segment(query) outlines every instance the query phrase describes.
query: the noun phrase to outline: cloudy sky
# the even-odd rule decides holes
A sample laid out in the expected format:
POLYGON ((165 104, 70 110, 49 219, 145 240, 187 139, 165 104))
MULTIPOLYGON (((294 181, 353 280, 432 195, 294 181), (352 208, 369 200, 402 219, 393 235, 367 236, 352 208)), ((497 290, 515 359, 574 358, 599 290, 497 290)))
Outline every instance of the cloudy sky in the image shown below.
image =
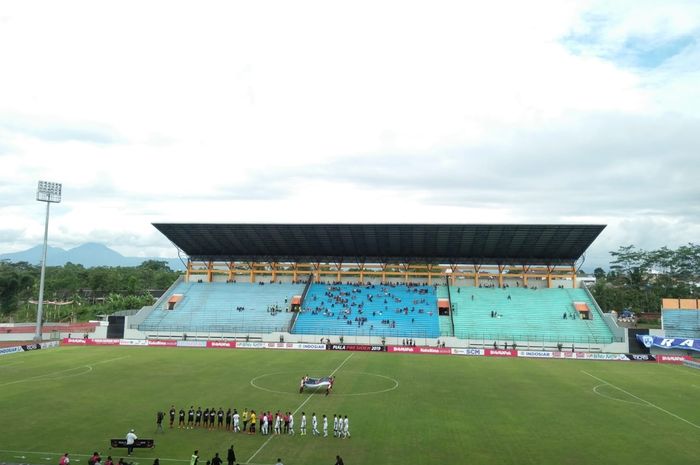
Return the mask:
POLYGON ((604 264, 608 251, 629 243, 645 248, 670 247, 700 239, 700 4, 697 0, 420 2, 125 1, 97 2, 6 0, 0 4, 0 254, 34 246, 42 241, 44 209, 34 198, 38 179, 64 183, 63 202, 51 209, 50 245, 69 248, 89 241, 102 242, 126 255, 176 256, 174 248, 151 226, 151 222, 324 222, 601 223, 609 225, 588 253, 588 264, 604 264))

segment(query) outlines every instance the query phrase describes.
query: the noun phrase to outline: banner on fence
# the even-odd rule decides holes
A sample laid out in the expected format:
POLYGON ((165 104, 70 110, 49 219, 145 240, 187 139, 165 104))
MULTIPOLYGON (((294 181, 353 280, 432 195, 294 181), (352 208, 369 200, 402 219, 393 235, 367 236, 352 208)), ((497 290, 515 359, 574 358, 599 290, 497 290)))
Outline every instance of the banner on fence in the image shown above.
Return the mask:
POLYGON ((370 345, 348 344, 329 344, 325 347, 329 350, 351 351, 370 352, 379 352, 386 351, 386 347, 381 345, 370 345))
POLYGON ((648 335, 643 335, 639 334, 635 337, 646 347, 651 349, 652 346, 667 349, 678 349, 700 351, 700 339, 686 338, 670 338, 648 335))

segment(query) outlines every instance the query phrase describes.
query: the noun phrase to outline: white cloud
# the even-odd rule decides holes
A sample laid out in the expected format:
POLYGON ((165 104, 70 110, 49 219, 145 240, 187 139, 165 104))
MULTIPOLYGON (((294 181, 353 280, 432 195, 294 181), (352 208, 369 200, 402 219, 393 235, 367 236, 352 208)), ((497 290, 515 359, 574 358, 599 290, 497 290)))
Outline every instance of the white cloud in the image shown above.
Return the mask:
MULTIPOLYGON (((696 49, 689 49, 653 70, 630 69, 599 52, 620 49, 630 37, 643 36, 660 41, 686 35, 698 38, 698 8, 693 2, 589 2, 549 1, 533 3, 499 1, 476 6, 465 2, 354 2, 352 6, 322 2, 41 2, 4 1, 0 17, 0 191, 0 223, 25 231, 24 240, 0 234, 0 248, 10 251, 35 244, 42 231, 43 213, 32 197, 37 179, 64 182, 64 202, 54 209, 52 237, 61 246, 96 238, 128 253, 164 254, 170 247, 149 225, 155 221, 372 221, 555 222, 582 217, 610 221, 609 236, 622 242, 641 208, 630 204, 646 202, 634 179, 647 188, 650 170, 660 169, 652 154, 672 157, 666 146, 673 145, 682 164, 698 146, 697 139, 671 141, 678 131, 666 129, 692 125, 698 113, 696 49), (634 153, 642 145, 625 137, 640 137, 638 120, 657 121, 663 136, 643 138, 649 147, 636 163, 634 153), (587 50, 572 50, 567 38, 596 36, 587 50), (595 202, 568 201, 577 189, 595 202), (600 193, 601 187, 616 185, 622 195, 600 193), (561 164, 572 170, 571 178, 556 168, 561 164), (630 224, 612 221, 628 213, 630 224), (586 154, 579 147, 597 150, 586 154)), ((658 239, 670 228, 692 240, 692 222, 671 211, 658 213, 658 239)), ((694 190, 664 187, 668 201, 685 201, 694 190)), ((683 178, 688 169, 669 164, 659 182, 683 178)))

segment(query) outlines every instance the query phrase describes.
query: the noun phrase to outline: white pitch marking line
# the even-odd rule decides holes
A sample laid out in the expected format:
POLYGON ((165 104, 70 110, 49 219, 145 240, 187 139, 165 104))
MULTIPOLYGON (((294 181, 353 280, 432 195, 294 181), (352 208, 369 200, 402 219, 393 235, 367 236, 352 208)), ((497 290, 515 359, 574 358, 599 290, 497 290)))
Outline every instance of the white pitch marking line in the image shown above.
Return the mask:
MULTIPOLYGON (((255 456, 276 436, 272 434, 260 447, 245 463, 250 465, 255 456)), ((292 414, 294 415, 310 400, 314 393, 310 393, 307 397, 302 403, 302 404, 297 407, 292 414)), ((341 363, 329 376, 332 376, 354 355, 354 351, 345 359, 341 363)))
POLYGON ((665 413, 690 425, 696 428, 700 429, 700 426, 685 419, 677 415, 654 404, 631 393, 602 379, 595 376, 581 369, 581 372, 595 379, 616 389, 644 403, 665 413))
MULTIPOLYGON (((53 455, 59 457, 63 455, 63 453, 53 452, 27 451, 1 450, 0 448, 0 452, 11 453, 33 454, 40 455, 53 455)), ((179 462, 190 462, 190 460, 175 459, 169 458, 160 458, 160 460, 179 462)), ((71 456, 91 457, 93 455, 73 453, 70 453, 71 456)), ((155 460, 155 457, 137 457, 145 460, 155 460)), ((50 460, 50 458, 45 458, 45 460, 50 460)), ((70 461, 80 461, 79 459, 70 461)), ((261 463, 256 465, 262 465, 261 463)))

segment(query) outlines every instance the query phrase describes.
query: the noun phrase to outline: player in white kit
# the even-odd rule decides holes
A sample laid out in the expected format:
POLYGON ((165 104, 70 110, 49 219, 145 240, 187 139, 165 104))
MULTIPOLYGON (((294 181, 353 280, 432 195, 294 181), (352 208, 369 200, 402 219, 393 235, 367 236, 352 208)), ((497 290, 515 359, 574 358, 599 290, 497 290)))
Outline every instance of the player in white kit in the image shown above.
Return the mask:
POLYGON ((306 425, 307 421, 306 420, 306 416, 304 412, 302 412, 301 422, 300 427, 300 435, 306 435, 306 425))
POLYGON ((267 435, 268 433, 268 418, 267 414, 264 414, 262 420, 262 422, 261 431, 263 435, 267 435))
POLYGON ((281 433, 281 417, 278 411, 275 416, 274 431, 275 434, 278 435, 281 433))
POLYGON ((237 411, 238 410, 234 410, 233 419, 233 431, 236 432, 240 432, 240 425, 239 427, 240 420, 240 416, 237 411))
POLYGON ((312 434, 315 436, 320 434, 317 428, 318 427, 318 423, 317 418, 314 411, 314 413, 312 413, 312 434))
POLYGON ((344 417, 343 424, 343 438, 349 438, 350 436, 349 425, 349 421, 347 415, 344 417))
POLYGON ((293 414, 291 411, 289 414, 289 429, 288 434, 293 435, 295 434, 294 429, 294 421, 293 414))
POLYGON ((323 437, 327 437, 328 435, 328 419, 326 415, 324 413, 323 418, 322 424, 323 428, 323 437))

